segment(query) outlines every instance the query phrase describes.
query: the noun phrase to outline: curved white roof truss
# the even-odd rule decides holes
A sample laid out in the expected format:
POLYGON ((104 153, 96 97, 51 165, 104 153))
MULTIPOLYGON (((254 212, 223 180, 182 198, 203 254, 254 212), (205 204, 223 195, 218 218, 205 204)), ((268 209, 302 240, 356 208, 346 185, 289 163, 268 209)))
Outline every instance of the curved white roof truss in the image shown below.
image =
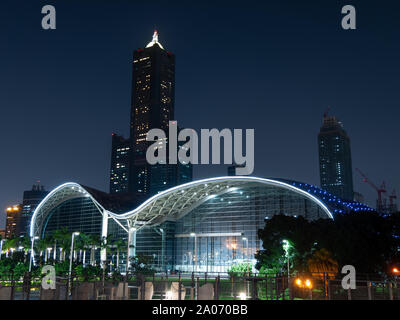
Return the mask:
MULTIPOLYGON (((130 225, 139 229, 146 225, 154 225, 159 224, 168 219, 176 219, 184 215, 208 200, 224 193, 234 191, 235 189, 254 184, 274 186, 293 191, 306 197, 319 206, 326 214, 329 218, 333 219, 333 215, 323 202, 311 194, 290 184, 276 180, 253 177, 228 176, 230 177, 219 177, 200 180, 177 186, 159 193, 150 198, 135 209, 125 213, 119 214, 107 211, 107 214, 112 218, 116 220, 127 219, 130 225)), ((64 201, 78 197, 89 197, 97 207, 101 213, 106 211, 96 200, 91 194, 78 184, 74 183, 66 183, 56 188, 39 204, 32 217, 30 234, 33 236, 40 235, 42 225, 46 219, 51 210, 64 201)))

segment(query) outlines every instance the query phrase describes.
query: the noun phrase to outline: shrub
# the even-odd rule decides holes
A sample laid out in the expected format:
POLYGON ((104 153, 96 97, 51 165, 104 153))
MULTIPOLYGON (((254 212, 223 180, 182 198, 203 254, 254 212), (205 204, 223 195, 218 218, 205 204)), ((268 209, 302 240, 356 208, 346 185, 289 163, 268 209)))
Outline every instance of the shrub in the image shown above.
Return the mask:
POLYGON ((228 269, 228 274, 233 277, 242 276, 246 274, 252 274, 252 264, 250 263, 241 263, 233 265, 228 269))

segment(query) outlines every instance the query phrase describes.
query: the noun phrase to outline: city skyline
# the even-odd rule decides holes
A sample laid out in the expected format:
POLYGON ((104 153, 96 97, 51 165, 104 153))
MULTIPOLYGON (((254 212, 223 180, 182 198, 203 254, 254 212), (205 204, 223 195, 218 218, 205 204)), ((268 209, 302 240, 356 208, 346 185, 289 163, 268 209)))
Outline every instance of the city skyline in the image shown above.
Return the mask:
MULTIPOLYGON (((108 30, 100 24, 102 15, 113 6, 103 5, 94 9, 97 15, 89 15, 90 29, 78 32, 82 26, 81 18, 91 10, 83 5, 82 12, 72 13, 72 8, 63 4, 57 6, 60 22, 52 35, 35 26, 40 6, 25 4, 32 13, 17 29, 8 49, 0 53, 3 61, 9 61, 12 54, 21 55, 31 43, 20 32, 31 25, 35 31, 26 32, 37 41, 28 60, 5 66, 5 77, 0 80, 6 94, 0 99, 1 104, 7 106, 6 117, 12 120, 2 126, 2 138, 8 137, 4 145, 10 156, 2 158, 2 167, 13 169, 3 175, 0 203, 4 207, 20 203, 23 192, 39 177, 48 190, 63 182, 74 181, 108 191, 111 141, 111 132, 128 136, 131 57, 132 50, 146 45, 156 22, 162 44, 177 55, 176 118, 188 128, 255 128, 255 176, 287 178, 319 185, 318 149, 317 136, 325 109, 331 105, 331 113, 343 122, 352 142, 354 190, 365 195, 368 204, 374 206, 376 195, 361 179, 354 170, 358 166, 377 184, 386 181, 389 191, 400 186, 400 181, 396 165, 399 154, 395 147, 399 134, 396 128, 396 77, 400 67, 394 56, 400 51, 393 34, 386 32, 396 22, 390 20, 373 28, 362 21, 378 19, 367 5, 358 5, 360 20, 359 30, 348 33, 340 29, 340 5, 316 8, 320 15, 309 18, 308 5, 269 5, 262 8, 271 21, 251 22, 248 12, 239 12, 240 6, 217 9, 204 29, 215 27, 213 36, 201 36, 201 28, 195 24, 205 17, 205 12, 189 7, 195 21, 190 22, 186 15, 181 23, 168 21, 158 13, 150 21, 130 22, 129 15, 139 18, 129 10, 113 20, 108 30), (218 15, 225 11, 246 16, 248 25, 239 27, 218 15), (279 19, 284 19, 284 28, 272 27, 279 19), (301 10, 303 19, 293 16, 296 8, 301 10), (28 98, 16 96, 18 87, 28 98), (57 48, 64 41, 68 52, 57 48), (57 78, 59 72, 67 77, 61 80, 57 78), (184 31, 180 28, 188 24, 192 27, 184 31), (19 123, 16 119, 22 112, 24 116, 19 123), (295 40, 292 33, 296 33, 302 40, 295 40), (106 51, 93 58, 92 53, 106 51), (285 8, 286 12, 272 10, 285 8), (385 42, 379 40, 384 34, 385 42), (297 49, 296 55, 289 51, 297 49), (103 42, 106 34, 107 45, 103 42)), ((194 166, 194 179, 226 175, 226 166, 194 166)), ((174 3, 168 12, 180 16, 184 10, 174 3)), ((16 27, 9 17, 3 17, 11 28, 16 27)), ((137 4, 131 7, 151 9, 152 5, 143 7, 137 4)))

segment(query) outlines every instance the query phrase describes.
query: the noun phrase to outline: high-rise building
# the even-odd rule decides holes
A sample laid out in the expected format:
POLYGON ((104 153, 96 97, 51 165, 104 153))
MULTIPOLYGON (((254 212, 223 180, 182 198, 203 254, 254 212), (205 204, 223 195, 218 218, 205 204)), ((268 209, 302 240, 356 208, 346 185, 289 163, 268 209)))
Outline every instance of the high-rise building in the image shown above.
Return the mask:
MULTIPOLYGON (((146 159, 146 151, 151 142, 146 141, 147 132, 154 128, 161 129, 168 135, 169 121, 174 120, 175 82, 175 55, 165 50, 158 40, 158 34, 155 30, 152 41, 143 49, 138 49, 133 52, 132 91, 130 133, 130 149, 129 192, 139 197, 146 197, 181 183, 192 181, 192 165, 168 164, 149 165, 146 159)), ((167 150, 167 158, 169 157, 167 150)))
POLYGON ((130 148, 130 140, 123 137, 114 133, 112 135, 112 149, 111 158, 110 181, 110 193, 127 193, 128 191, 129 172, 130 148))
POLYGON ((347 200, 353 200, 354 195, 353 188, 352 166, 351 155, 350 140, 346 132, 343 127, 342 123, 338 121, 335 117, 328 116, 325 113, 323 123, 318 136, 319 155, 320 177, 321 188, 324 189, 337 196, 347 200))
POLYGON ((48 193, 42 184, 41 186, 39 181, 37 184, 33 185, 31 190, 24 191, 23 196, 23 201, 21 207, 21 213, 19 233, 21 235, 25 235, 29 234, 29 227, 31 218, 36 208, 42 200, 46 197, 48 193))
POLYGON ((6 209, 6 223, 5 238, 10 239, 19 236, 21 228, 21 206, 19 205, 13 205, 15 206, 11 206, 6 209))

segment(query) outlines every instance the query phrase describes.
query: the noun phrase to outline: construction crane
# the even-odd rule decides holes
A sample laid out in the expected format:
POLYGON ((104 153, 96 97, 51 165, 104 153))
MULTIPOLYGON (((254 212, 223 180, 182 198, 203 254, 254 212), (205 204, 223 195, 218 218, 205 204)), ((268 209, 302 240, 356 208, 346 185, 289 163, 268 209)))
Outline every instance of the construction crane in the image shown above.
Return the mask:
POLYGON ((381 186, 379 188, 372 182, 368 179, 368 178, 360 169, 356 168, 356 170, 362 177, 364 182, 368 183, 370 186, 376 190, 378 195, 376 208, 378 212, 384 212, 385 210, 382 197, 383 193, 387 193, 385 183, 384 181, 381 186))
POLYGON ((393 213, 397 211, 397 206, 396 201, 397 197, 395 189, 394 188, 390 196, 389 197, 389 204, 390 212, 393 213))

